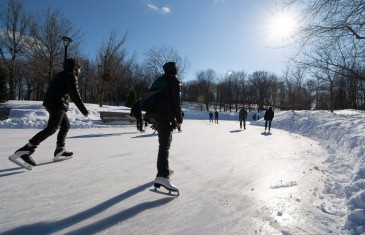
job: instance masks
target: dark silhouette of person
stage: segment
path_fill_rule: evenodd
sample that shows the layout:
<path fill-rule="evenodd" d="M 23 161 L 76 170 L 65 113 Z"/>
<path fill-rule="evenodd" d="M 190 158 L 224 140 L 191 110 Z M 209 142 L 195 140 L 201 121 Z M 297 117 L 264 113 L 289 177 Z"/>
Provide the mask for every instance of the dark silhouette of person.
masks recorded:
<path fill-rule="evenodd" d="M 39 144 L 57 131 L 58 127 L 60 127 L 57 137 L 56 149 L 54 153 L 53 161 L 63 161 L 72 158 L 73 153 L 65 150 L 65 139 L 70 128 L 70 123 L 66 113 L 68 111 L 69 107 L 70 98 L 85 117 L 89 115 L 80 96 L 78 86 L 78 78 L 81 73 L 81 65 L 73 59 L 69 58 L 64 61 L 63 66 L 63 71 L 56 74 L 49 83 L 49 85 L 44 97 L 43 105 L 49 114 L 48 122 L 46 128 L 39 132 L 29 140 L 29 142 L 23 147 L 17 150 L 9 159 L 15 163 L 30 170 L 33 166 L 37 166 L 31 156 Z"/>
<path fill-rule="evenodd" d="M 171 146 L 173 129 L 180 128 L 183 121 L 181 105 L 181 82 L 177 77 L 178 71 L 175 62 L 168 62 L 163 65 L 164 74 L 157 79 L 153 84 L 161 84 L 162 88 L 161 94 L 153 110 L 148 112 L 145 114 L 154 126 L 158 133 L 159 147 L 157 161 L 157 174 L 154 182 L 154 186 L 157 187 L 163 186 L 169 190 L 178 191 L 178 188 L 171 183 L 169 177 L 172 171 L 169 166 L 169 151 Z"/>
<path fill-rule="evenodd" d="M 210 110 L 209 115 L 209 122 L 214 122 L 213 119 L 213 114 Z"/>
<path fill-rule="evenodd" d="M 272 107 L 269 107 L 267 111 L 266 111 L 264 116 L 265 124 L 265 132 L 267 129 L 268 126 L 269 133 L 271 128 L 271 123 L 274 117 L 274 110 L 273 112 Z"/>
<path fill-rule="evenodd" d="M 240 129 L 242 129 L 242 125 L 245 130 L 246 128 L 246 124 L 247 112 L 243 106 L 239 113 Z"/>
<path fill-rule="evenodd" d="M 182 132 L 181 126 L 179 127 L 178 128 L 178 132 Z M 182 116 L 184 119 L 184 112 L 182 110 Z"/>
<path fill-rule="evenodd" d="M 142 110 L 141 111 L 140 101 L 138 100 L 132 107 L 131 109 L 130 116 L 134 116 L 136 119 L 136 126 L 138 131 L 143 132 L 144 132 L 143 127 Z"/>
<path fill-rule="evenodd" d="M 215 110 L 214 115 L 215 119 L 215 123 L 218 124 L 219 114 L 217 110 Z"/>

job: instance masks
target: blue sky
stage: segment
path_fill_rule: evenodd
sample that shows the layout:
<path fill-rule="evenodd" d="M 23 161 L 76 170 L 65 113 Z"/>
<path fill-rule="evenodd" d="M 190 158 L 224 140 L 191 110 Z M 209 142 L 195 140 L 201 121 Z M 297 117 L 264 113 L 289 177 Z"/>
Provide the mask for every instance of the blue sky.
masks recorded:
<path fill-rule="evenodd" d="M 147 48 L 165 46 L 174 48 L 182 58 L 187 58 L 191 66 L 189 72 L 184 76 L 185 81 L 195 79 L 195 72 L 212 68 L 220 75 L 224 75 L 230 70 L 247 72 L 249 74 L 255 71 L 263 70 L 280 75 L 285 68 L 286 55 L 288 55 L 289 49 L 276 49 L 270 37 L 269 23 L 276 9 L 271 0 L 152 0 L 106 0 L 102 1 L 96 0 L 65 0 L 61 1 L 37 0 L 25 1 L 26 8 L 32 11 L 46 10 L 48 8 L 56 9 L 63 13 L 65 17 L 74 22 L 76 27 L 80 27 L 85 37 L 82 47 L 84 52 L 90 59 L 94 59 L 97 51 L 103 40 L 107 40 L 112 30 L 116 31 L 120 37 L 128 30 L 128 38 L 125 45 L 128 53 L 131 55 L 136 52 L 139 63 L 145 58 L 143 54 Z"/>

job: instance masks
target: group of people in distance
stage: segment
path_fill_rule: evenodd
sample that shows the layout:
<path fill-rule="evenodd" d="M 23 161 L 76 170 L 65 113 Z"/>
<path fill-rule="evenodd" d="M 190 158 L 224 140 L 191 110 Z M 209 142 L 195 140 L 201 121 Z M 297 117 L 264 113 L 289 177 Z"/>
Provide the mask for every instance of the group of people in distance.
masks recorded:
<path fill-rule="evenodd" d="M 271 129 L 271 123 L 274 117 L 274 112 L 271 106 L 265 111 L 264 117 L 265 123 L 265 133 L 268 127 L 268 129 L 269 133 Z M 246 129 L 246 121 L 248 113 L 247 112 L 245 108 L 243 107 L 240 111 L 239 113 L 240 129 Z"/>
<path fill-rule="evenodd" d="M 214 113 L 214 115 L 212 111 L 209 112 L 209 120 L 211 121 L 208 121 L 213 123 L 213 114 L 214 116 L 214 122 L 215 124 L 219 124 L 218 119 L 219 121 L 219 113 L 216 109 Z"/>
<path fill-rule="evenodd" d="M 66 136 L 70 128 L 70 123 L 66 113 L 69 108 L 70 98 L 85 117 L 87 117 L 89 113 L 84 104 L 79 93 L 78 82 L 78 78 L 81 73 L 81 65 L 74 59 L 69 58 L 64 61 L 63 66 L 63 71 L 59 72 L 51 79 L 43 101 L 43 105 L 49 114 L 49 118 L 46 128 L 41 131 L 31 138 L 27 144 L 16 151 L 8 159 L 21 167 L 31 170 L 36 164 L 31 155 L 32 155 L 39 144 L 52 135 L 59 129 L 57 137 L 57 141 L 53 161 L 62 161 L 72 158 L 73 153 L 66 150 L 65 143 Z M 178 73 L 178 69 L 175 62 L 168 62 L 163 65 L 164 74 L 157 78 L 155 82 L 160 81 L 164 82 L 166 86 L 161 93 L 161 97 L 155 106 L 154 110 L 148 114 L 149 119 L 156 129 L 158 133 L 159 146 L 157 160 L 157 174 L 154 183 L 155 187 L 163 186 L 168 190 L 178 192 L 178 188 L 170 182 L 170 177 L 173 172 L 169 167 L 169 151 L 172 140 L 172 133 L 173 129 L 177 129 L 181 131 L 181 126 L 183 121 L 181 105 L 181 82 L 177 77 Z"/>
<path fill-rule="evenodd" d="M 265 131 L 268 129 L 270 133 L 271 127 L 271 123 L 274 117 L 274 113 L 272 107 L 268 107 L 268 108 L 265 113 L 264 117 L 265 123 Z M 241 128 L 246 129 L 246 121 L 248 113 L 244 107 L 243 106 L 239 113 L 240 130 Z M 216 109 L 214 113 L 215 123 L 218 124 L 218 118 L 219 114 L 217 110 Z M 211 110 L 209 113 L 209 123 L 212 122 L 213 124 L 213 113 Z"/>

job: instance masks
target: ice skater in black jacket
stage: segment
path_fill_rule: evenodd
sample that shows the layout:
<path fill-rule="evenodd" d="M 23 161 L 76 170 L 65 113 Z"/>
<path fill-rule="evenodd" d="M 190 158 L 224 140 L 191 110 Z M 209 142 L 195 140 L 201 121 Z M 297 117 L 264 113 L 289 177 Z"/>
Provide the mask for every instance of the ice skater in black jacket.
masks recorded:
<path fill-rule="evenodd" d="M 65 139 L 70 127 L 70 123 L 66 113 L 69 108 L 70 97 L 75 104 L 84 116 L 88 117 L 88 112 L 84 105 L 79 93 L 78 86 L 78 77 L 81 73 L 81 66 L 73 59 L 66 59 L 63 64 L 63 71 L 56 74 L 50 82 L 44 98 L 43 105 L 49 114 L 48 126 L 30 139 L 28 144 L 16 151 L 9 159 L 15 163 L 29 170 L 31 170 L 36 164 L 31 156 L 39 144 L 57 131 L 58 127 L 60 127 L 57 137 L 56 149 L 54 153 L 54 157 L 53 161 L 60 161 L 72 158 L 73 153 L 65 150 Z"/>
<path fill-rule="evenodd" d="M 158 133 L 159 147 L 157 161 L 157 174 L 154 182 L 156 187 L 162 186 L 173 191 L 178 191 L 178 189 L 170 182 L 169 177 L 173 171 L 169 168 L 169 151 L 172 140 L 172 133 L 173 129 L 180 128 L 183 121 L 181 105 L 181 82 L 177 77 L 178 71 L 175 62 L 168 62 L 162 67 L 165 73 L 154 82 L 154 84 L 161 84 L 161 94 L 156 105 L 152 111 L 146 113 L 146 115 L 151 122 L 155 127 Z"/>
<path fill-rule="evenodd" d="M 271 123 L 274 117 L 274 113 L 272 109 L 272 107 L 269 107 L 267 111 L 266 111 L 264 116 L 265 124 L 265 131 L 267 130 L 267 126 L 268 124 L 268 129 L 270 133 L 271 126 Z"/>
<path fill-rule="evenodd" d="M 132 107 L 130 112 L 130 116 L 134 116 L 136 118 L 136 122 L 137 130 L 141 132 L 144 132 L 143 127 L 142 111 L 140 105 L 140 100 L 138 100 Z"/>

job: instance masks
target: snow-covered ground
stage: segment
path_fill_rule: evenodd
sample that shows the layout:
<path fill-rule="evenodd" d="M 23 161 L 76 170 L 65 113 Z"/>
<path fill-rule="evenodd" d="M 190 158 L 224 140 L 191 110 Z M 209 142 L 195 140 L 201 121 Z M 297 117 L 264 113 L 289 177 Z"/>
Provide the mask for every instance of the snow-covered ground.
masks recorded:
<path fill-rule="evenodd" d="M 51 136 L 39 146 L 33 156 L 38 165 L 31 171 L 24 170 L 6 159 L 46 125 L 48 117 L 40 102 L 11 101 L 7 104 L 12 107 L 11 117 L 5 121 L 0 121 L 0 181 L 0 234 L 286 234 L 365 234 L 365 132 L 365 113 L 361 111 L 343 110 L 332 113 L 325 111 L 276 112 L 271 133 L 264 133 L 264 120 L 252 121 L 250 112 L 246 130 L 240 132 L 237 114 L 221 114 L 219 124 L 208 123 L 208 112 L 192 109 L 188 104 L 184 105 L 185 118 L 181 133 L 174 132 L 170 156 L 170 167 L 176 171 L 171 180 L 181 190 L 178 197 L 168 196 L 150 191 L 155 176 L 158 139 L 150 128 L 144 133 L 137 132 L 134 125 L 107 125 L 100 122 L 99 111 L 128 111 L 128 108 L 105 106 L 101 108 L 93 104 L 86 104 L 92 115 L 85 119 L 73 104 L 68 114 L 72 127 L 66 140 L 67 148 L 75 153 L 74 159 L 56 163 L 52 162 L 56 135 Z"/>

